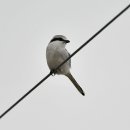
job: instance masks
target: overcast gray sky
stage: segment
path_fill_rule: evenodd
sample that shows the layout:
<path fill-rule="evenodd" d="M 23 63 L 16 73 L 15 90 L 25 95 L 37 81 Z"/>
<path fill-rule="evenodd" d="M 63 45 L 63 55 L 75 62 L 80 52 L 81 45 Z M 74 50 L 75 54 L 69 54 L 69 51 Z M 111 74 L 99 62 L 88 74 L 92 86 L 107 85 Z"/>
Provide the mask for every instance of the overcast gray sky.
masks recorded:
<path fill-rule="evenodd" d="M 86 93 L 85 97 L 79 94 L 71 82 L 65 76 L 55 76 L 48 79 L 42 84 L 25 99 L 5 116 L 0 122 L 0 129 L 3 130 L 80 130 L 130 130 L 130 46 L 130 9 L 118 19 L 76 55 L 72 59 L 72 67 L 71 71 L 75 78 Z M 51 38 L 56 34 L 63 34 L 72 42 L 66 46 L 70 54 L 88 39 L 98 30 L 120 11 L 129 4 L 129 0 L 52 0 L 20 0 L 1 0 L 0 3 L 0 79 L 0 114 L 4 111 L 30 89 L 45 76 L 50 72 L 46 63 L 46 47 Z"/>

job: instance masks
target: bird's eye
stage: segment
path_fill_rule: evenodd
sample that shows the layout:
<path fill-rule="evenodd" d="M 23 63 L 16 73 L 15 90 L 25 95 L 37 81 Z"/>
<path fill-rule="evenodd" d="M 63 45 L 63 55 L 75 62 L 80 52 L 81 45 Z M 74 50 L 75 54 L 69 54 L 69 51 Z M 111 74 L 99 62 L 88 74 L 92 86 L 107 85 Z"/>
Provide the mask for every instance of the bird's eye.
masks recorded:
<path fill-rule="evenodd" d="M 64 41 L 64 39 L 60 38 L 59 37 L 59 41 Z"/>

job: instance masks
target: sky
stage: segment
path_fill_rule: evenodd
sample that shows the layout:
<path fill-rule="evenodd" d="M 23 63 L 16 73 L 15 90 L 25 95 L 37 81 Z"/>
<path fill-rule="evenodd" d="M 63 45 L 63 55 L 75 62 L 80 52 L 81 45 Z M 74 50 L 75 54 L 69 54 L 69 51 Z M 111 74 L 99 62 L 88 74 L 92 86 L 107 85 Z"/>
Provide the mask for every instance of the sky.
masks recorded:
<path fill-rule="evenodd" d="M 6 115 L 0 120 L 0 129 L 5 130 L 44 130 L 95 130 L 130 130 L 130 82 L 130 50 L 130 8 L 120 17 L 72 58 L 72 65 L 71 72 L 86 94 L 84 97 L 78 92 L 70 81 L 66 77 L 61 75 L 51 76 L 35 90 Z M 29 90 L 45 76 L 49 73 L 49 70 L 46 61 L 46 48 L 50 40 L 53 36 L 58 34 L 66 36 L 71 42 L 66 47 L 69 52 L 72 53 L 112 18 L 129 4 L 129 0 L 67 0 L 24 0 L 20 1 L 16 0 L 5 0 L 0 2 L 0 80 L 0 115 L 16 101 Z"/>

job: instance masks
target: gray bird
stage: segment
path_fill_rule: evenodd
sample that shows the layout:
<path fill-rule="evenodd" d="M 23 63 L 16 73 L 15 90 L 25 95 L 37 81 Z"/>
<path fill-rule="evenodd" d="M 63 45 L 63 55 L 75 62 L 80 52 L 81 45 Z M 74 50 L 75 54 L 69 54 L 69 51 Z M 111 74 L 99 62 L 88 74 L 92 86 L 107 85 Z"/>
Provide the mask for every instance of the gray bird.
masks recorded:
<path fill-rule="evenodd" d="M 61 35 L 55 35 L 50 42 L 47 47 L 46 52 L 47 63 L 50 69 L 50 71 L 55 70 L 55 68 L 59 65 L 70 56 L 70 55 L 66 49 L 66 47 L 65 49 L 66 44 L 70 42 L 65 36 Z M 56 74 L 61 74 L 67 76 L 71 81 L 80 93 L 84 96 L 85 94 L 84 92 L 77 82 L 72 75 L 70 71 L 71 65 L 71 59 L 69 59 L 66 63 L 61 66 L 55 73 Z"/>

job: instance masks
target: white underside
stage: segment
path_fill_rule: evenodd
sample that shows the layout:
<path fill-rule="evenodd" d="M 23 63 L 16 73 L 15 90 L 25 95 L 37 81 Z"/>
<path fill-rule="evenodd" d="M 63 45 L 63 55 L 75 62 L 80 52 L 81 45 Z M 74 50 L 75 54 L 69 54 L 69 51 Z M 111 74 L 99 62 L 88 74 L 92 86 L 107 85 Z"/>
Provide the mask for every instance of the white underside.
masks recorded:
<path fill-rule="evenodd" d="M 59 65 L 66 59 L 69 57 L 69 53 L 66 51 L 65 47 L 64 43 L 63 45 L 60 41 L 54 41 L 56 42 L 49 43 L 47 47 L 46 52 L 47 63 L 50 69 L 50 70 L 54 69 Z M 64 74 L 64 75 L 70 72 L 70 60 L 68 61 L 62 66 L 57 70 L 57 74 Z"/>

